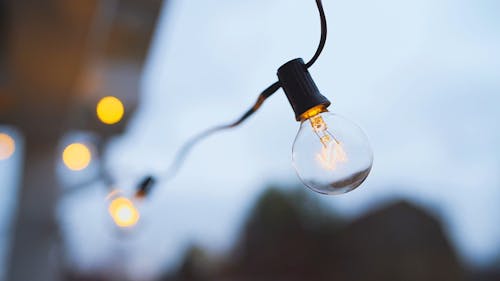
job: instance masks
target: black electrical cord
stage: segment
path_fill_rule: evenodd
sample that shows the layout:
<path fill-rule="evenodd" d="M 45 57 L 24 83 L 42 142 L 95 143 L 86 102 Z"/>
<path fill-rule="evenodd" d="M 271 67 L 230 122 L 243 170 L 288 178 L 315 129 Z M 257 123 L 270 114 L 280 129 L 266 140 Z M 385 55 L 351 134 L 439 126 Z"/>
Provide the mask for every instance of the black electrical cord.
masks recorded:
<path fill-rule="evenodd" d="M 277 91 L 280 87 L 279 82 L 275 82 L 261 93 L 258 98 L 254 105 L 243 115 L 239 119 L 234 122 L 224 125 L 217 126 L 204 131 L 196 135 L 186 142 L 179 151 L 176 156 L 168 171 L 168 179 L 174 176 L 187 155 L 196 144 L 213 134 L 224 130 L 233 128 L 239 125 L 248 118 L 259 109 L 265 100 Z"/>
<path fill-rule="evenodd" d="M 233 128 L 239 125 L 247 119 L 260 108 L 264 101 L 278 90 L 281 86 L 279 82 L 275 82 L 262 92 L 253 106 L 237 120 L 231 123 L 214 127 L 206 130 L 196 135 L 184 143 L 176 155 L 166 174 L 163 179 L 164 180 L 172 179 L 176 174 L 189 152 L 193 149 L 195 145 L 213 134 L 224 130 Z M 156 182 L 153 176 L 149 175 L 142 180 L 137 189 L 136 194 L 137 197 L 143 197 L 147 195 L 151 189 L 152 185 Z"/>
<path fill-rule="evenodd" d="M 308 68 L 312 66 L 316 61 L 319 57 L 326 43 L 327 35 L 327 24 L 326 17 L 323 6 L 321 0 L 316 0 L 317 7 L 319 12 L 321 24 L 321 35 L 319 44 L 317 49 L 315 53 L 311 59 L 306 63 L 306 67 Z"/>
<path fill-rule="evenodd" d="M 204 131 L 196 135 L 184 143 L 176 155 L 172 163 L 163 177 L 163 180 L 170 180 L 176 175 L 179 169 L 184 162 L 185 158 L 194 147 L 194 146 L 213 134 L 224 130 L 234 128 L 242 123 L 260 108 L 264 101 L 282 87 L 279 81 L 272 84 L 261 93 L 253 106 L 244 114 L 234 122 L 224 125 L 217 126 Z M 322 0 L 316 0 L 317 8 L 318 8 L 321 22 L 321 35 L 319 44 L 315 53 L 311 59 L 305 64 L 306 68 L 311 67 L 319 57 L 326 43 L 327 31 L 327 25 L 325 13 L 322 4 Z M 135 196 L 141 198 L 147 196 L 150 191 L 157 180 L 154 176 L 148 175 L 138 184 Z"/>

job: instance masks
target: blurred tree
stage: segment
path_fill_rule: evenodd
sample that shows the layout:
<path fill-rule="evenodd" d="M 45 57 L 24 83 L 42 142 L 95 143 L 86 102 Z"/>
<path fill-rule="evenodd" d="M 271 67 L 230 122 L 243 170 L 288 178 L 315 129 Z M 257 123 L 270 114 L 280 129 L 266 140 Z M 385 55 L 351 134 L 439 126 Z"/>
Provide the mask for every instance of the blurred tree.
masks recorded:
<path fill-rule="evenodd" d="M 339 233 L 330 247 L 329 252 L 336 253 L 335 270 L 340 280 L 443 280 L 464 280 L 465 272 L 441 227 L 440 222 L 426 212 L 406 202 L 396 202 L 355 221 Z"/>
<path fill-rule="evenodd" d="M 301 280 L 313 281 L 328 280 L 354 281 L 367 280 L 430 280 L 457 281 L 466 280 L 466 273 L 443 232 L 438 220 L 420 209 L 406 202 L 397 202 L 370 213 L 348 224 L 332 214 L 331 210 L 321 206 L 318 201 L 303 190 L 287 192 L 274 188 L 268 190 L 261 195 L 246 221 L 235 249 L 226 257 L 225 262 L 211 263 L 199 249 L 190 251 L 178 272 L 168 275 L 160 280 L 250 280 L 269 281 L 284 280 L 288 281 Z M 200 270 L 200 255 L 205 266 Z"/>
<path fill-rule="evenodd" d="M 310 276 L 308 270 L 316 267 L 314 264 L 322 261 L 323 248 L 331 236 L 338 231 L 343 224 L 340 218 L 333 216 L 330 211 L 321 206 L 317 200 L 307 194 L 302 187 L 291 192 L 286 192 L 276 188 L 271 188 L 262 194 L 249 216 L 241 234 L 241 238 L 235 249 L 233 260 L 238 262 L 233 263 L 233 271 L 246 275 L 264 275 L 270 272 L 280 272 L 292 275 L 285 277 L 293 279 L 300 275 Z"/>
<path fill-rule="evenodd" d="M 179 268 L 174 275 L 168 279 L 173 281 L 182 280 L 198 280 L 203 281 L 210 280 L 212 276 L 213 272 L 212 271 L 216 266 L 211 257 L 201 248 L 197 246 L 191 246 L 186 252 L 182 263 Z"/>

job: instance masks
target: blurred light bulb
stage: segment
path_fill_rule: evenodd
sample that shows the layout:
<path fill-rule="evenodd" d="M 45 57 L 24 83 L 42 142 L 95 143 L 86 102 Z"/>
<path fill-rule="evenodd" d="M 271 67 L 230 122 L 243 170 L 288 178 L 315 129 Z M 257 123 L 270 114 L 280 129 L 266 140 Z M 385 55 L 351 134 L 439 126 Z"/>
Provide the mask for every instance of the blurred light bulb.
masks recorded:
<path fill-rule="evenodd" d="M 292 160 L 298 176 L 306 186 L 317 192 L 325 194 L 339 194 L 348 192 L 359 186 L 366 178 L 371 170 L 373 159 L 373 154 L 366 136 L 357 125 L 338 115 L 328 112 L 324 106 L 317 106 L 302 114 L 300 128 L 293 145 Z"/>
<path fill-rule="evenodd" d="M 132 201 L 125 197 L 121 196 L 112 200 L 109 205 L 108 211 L 116 225 L 120 227 L 131 227 L 137 224 L 139 220 L 140 216 L 138 209 L 135 206 Z"/>
<path fill-rule="evenodd" d="M 14 154 L 15 150 L 15 142 L 13 138 L 9 135 L 5 133 L 0 133 L 0 160 L 6 160 L 8 159 Z"/>
<path fill-rule="evenodd" d="M 122 102 L 118 98 L 111 96 L 106 96 L 99 101 L 97 105 L 96 112 L 98 117 L 100 121 L 106 124 L 110 125 L 118 123 L 123 117 L 124 113 L 124 107 Z"/>
<path fill-rule="evenodd" d="M 62 155 L 63 162 L 68 169 L 75 171 L 80 171 L 86 168 L 89 164 L 92 158 L 90 149 L 85 145 L 81 143 L 72 143 L 65 148 Z"/>

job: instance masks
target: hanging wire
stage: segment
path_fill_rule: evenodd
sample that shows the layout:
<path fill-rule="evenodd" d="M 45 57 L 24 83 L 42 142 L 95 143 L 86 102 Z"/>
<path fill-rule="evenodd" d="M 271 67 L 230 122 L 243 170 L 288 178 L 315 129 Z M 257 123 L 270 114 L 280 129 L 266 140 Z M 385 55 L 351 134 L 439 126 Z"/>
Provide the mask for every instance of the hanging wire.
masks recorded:
<path fill-rule="evenodd" d="M 306 67 L 308 68 L 312 66 L 316 61 L 319 57 L 326 43 L 327 35 L 327 24 L 326 17 L 323 6 L 321 0 L 316 0 L 317 7 L 319 12 L 321 24 L 321 35 L 319 44 L 317 49 L 315 53 L 311 59 L 306 63 Z"/>
<path fill-rule="evenodd" d="M 260 108 L 264 101 L 278 90 L 281 86 L 279 82 L 275 82 L 262 92 L 253 106 L 238 119 L 232 123 L 216 126 L 206 130 L 194 136 L 186 142 L 184 144 L 177 153 L 172 163 L 162 178 L 163 181 L 170 180 L 175 177 L 179 169 L 185 161 L 186 158 L 189 153 L 196 145 L 210 136 L 218 132 L 236 127 L 242 123 Z M 139 197 L 144 197 L 148 193 L 152 186 L 156 181 L 153 176 L 149 175 L 142 180 L 138 187 L 136 194 Z"/>
<path fill-rule="evenodd" d="M 184 144 L 177 153 L 173 161 L 161 179 L 164 181 L 170 180 L 174 178 L 190 152 L 196 145 L 210 136 L 221 131 L 236 127 L 242 123 L 258 110 L 266 99 L 276 92 L 281 86 L 279 81 L 272 84 L 261 93 L 253 106 L 237 120 L 231 123 L 214 127 L 206 130 L 194 136 L 186 142 Z M 327 24 L 325 14 L 321 0 L 316 0 L 317 7 L 319 12 L 321 23 L 321 35 L 319 44 L 315 53 L 311 59 L 305 64 L 307 68 L 311 67 L 319 57 L 325 45 L 327 36 Z M 148 175 L 137 185 L 136 197 L 142 198 L 148 194 L 158 179 L 152 175 Z"/>
<path fill-rule="evenodd" d="M 224 125 L 214 127 L 202 132 L 188 140 L 179 151 L 169 169 L 168 178 L 173 177 L 177 172 L 182 163 L 184 162 L 185 158 L 194 146 L 206 138 L 210 136 L 215 133 L 225 130 L 233 128 L 239 125 L 243 122 L 259 109 L 265 100 L 277 91 L 281 87 L 279 82 L 275 82 L 261 93 L 258 98 L 254 105 L 243 115 L 239 119 L 234 122 Z"/>

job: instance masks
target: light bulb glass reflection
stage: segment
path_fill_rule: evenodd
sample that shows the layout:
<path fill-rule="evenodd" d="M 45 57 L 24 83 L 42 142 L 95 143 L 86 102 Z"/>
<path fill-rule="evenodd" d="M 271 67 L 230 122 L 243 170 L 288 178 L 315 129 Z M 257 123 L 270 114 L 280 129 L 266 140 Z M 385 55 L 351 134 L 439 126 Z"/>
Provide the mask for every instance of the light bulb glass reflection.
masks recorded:
<path fill-rule="evenodd" d="M 340 194 L 348 192 L 356 188 L 365 180 L 371 170 L 373 159 L 373 154 L 366 136 L 358 126 L 345 118 L 327 111 L 321 106 L 310 110 L 302 115 L 301 125 L 293 146 L 292 161 L 298 175 L 304 184 L 314 191 L 324 194 Z"/>

